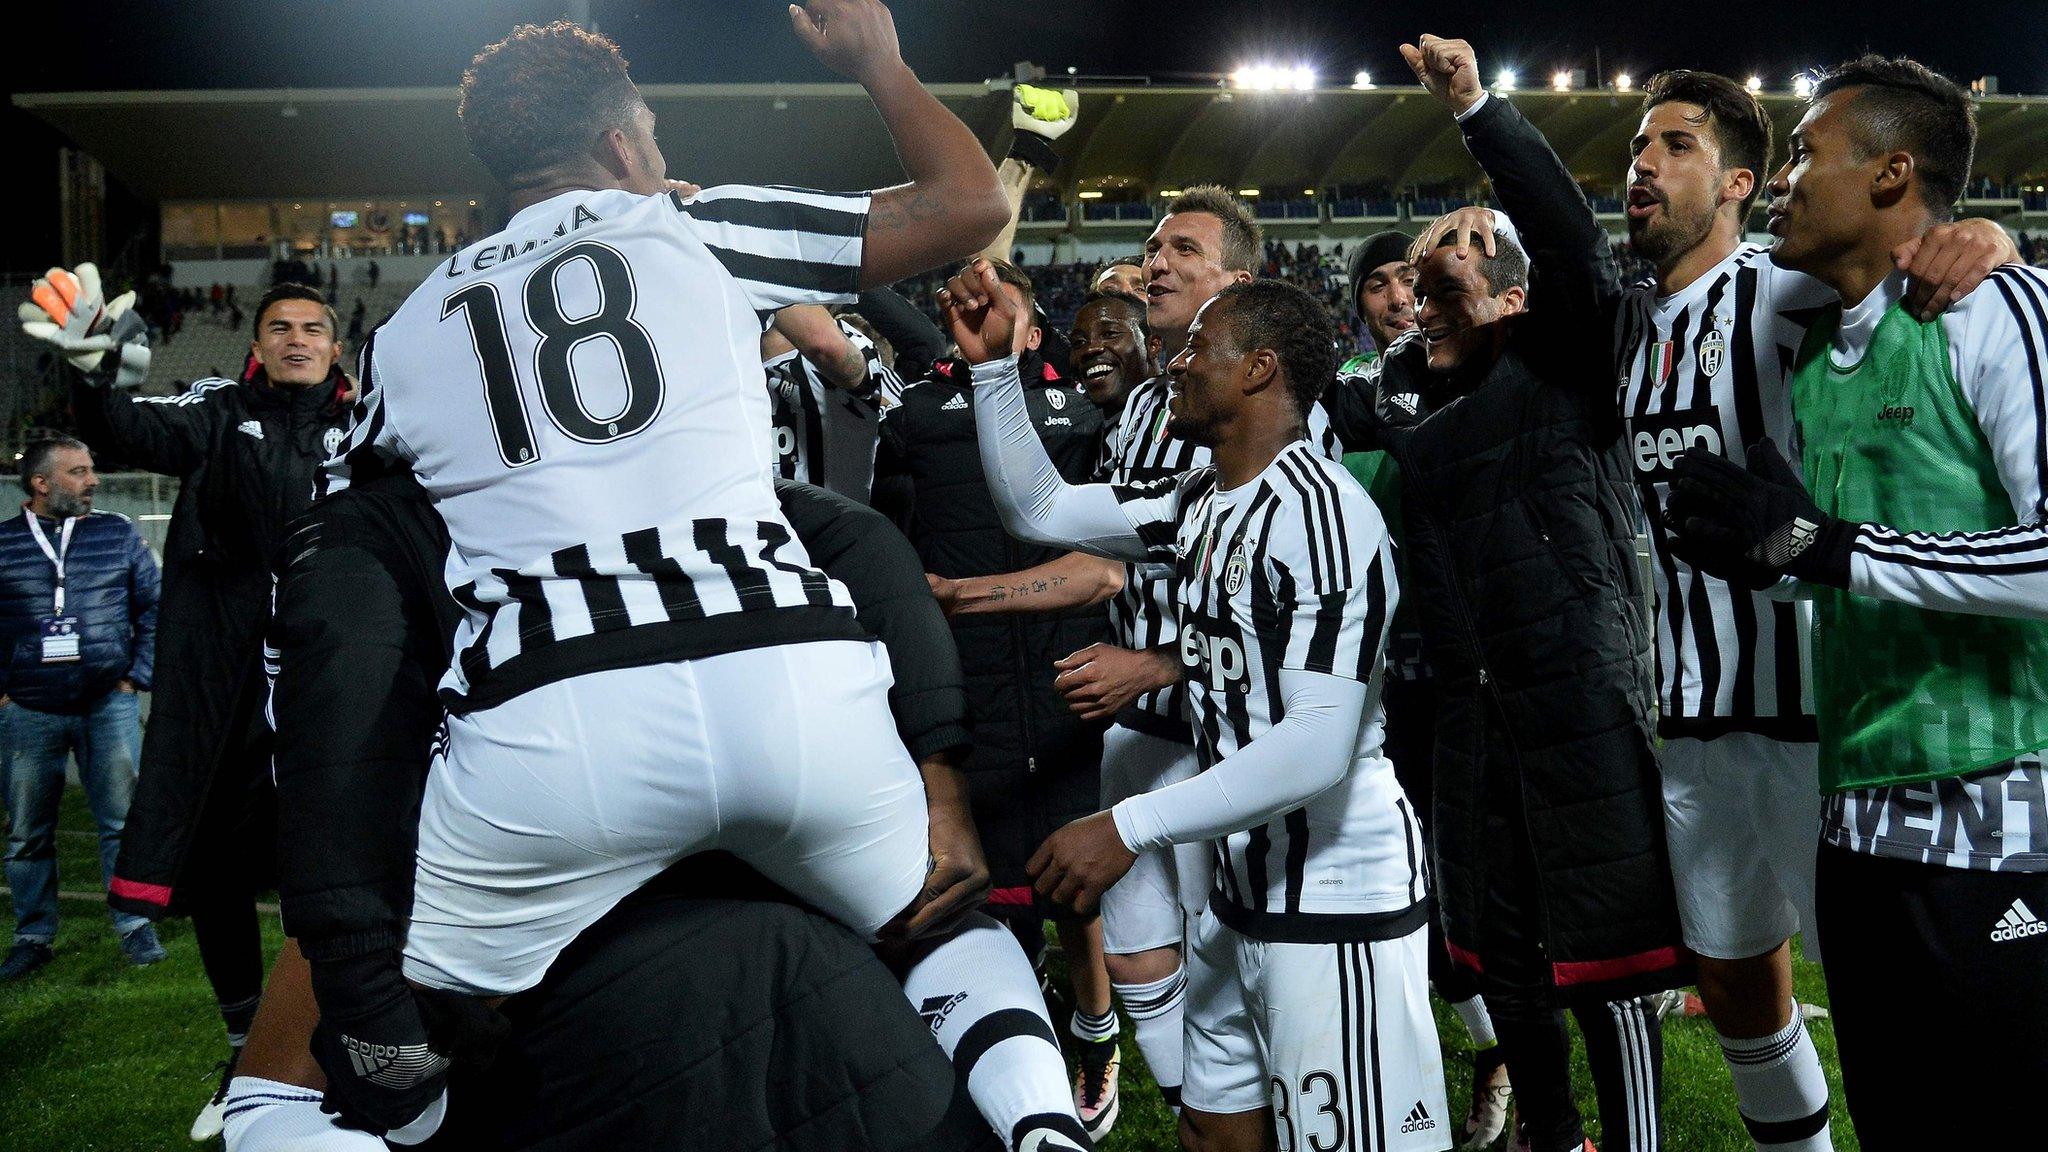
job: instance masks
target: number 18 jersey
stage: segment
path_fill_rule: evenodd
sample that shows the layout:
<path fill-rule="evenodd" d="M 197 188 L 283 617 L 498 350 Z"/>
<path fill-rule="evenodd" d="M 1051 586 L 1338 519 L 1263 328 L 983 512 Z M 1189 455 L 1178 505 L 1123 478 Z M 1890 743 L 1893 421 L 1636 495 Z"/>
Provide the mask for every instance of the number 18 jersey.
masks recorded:
<path fill-rule="evenodd" d="M 457 711 L 488 707 L 548 681 L 608 668 L 673 661 L 751 647 L 860 636 L 846 589 L 817 570 L 783 518 L 772 487 L 775 462 L 759 341 L 768 314 L 789 304 L 845 302 L 856 294 L 869 196 L 734 186 L 707 189 L 691 198 L 610 190 L 568 192 L 523 209 L 499 232 L 441 263 L 365 346 L 355 422 L 321 479 L 328 491 L 367 467 L 409 466 L 433 497 L 452 538 L 444 577 L 464 611 L 442 696 Z"/>

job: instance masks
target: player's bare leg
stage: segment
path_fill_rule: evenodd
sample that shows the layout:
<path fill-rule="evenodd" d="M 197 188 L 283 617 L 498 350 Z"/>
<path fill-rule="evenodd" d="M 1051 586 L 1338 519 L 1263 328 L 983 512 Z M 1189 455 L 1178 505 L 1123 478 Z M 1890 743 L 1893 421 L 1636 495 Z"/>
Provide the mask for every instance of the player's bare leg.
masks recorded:
<path fill-rule="evenodd" d="M 1827 1152 L 1832 1146 L 1827 1114 L 1828 1092 L 1813 1045 L 1794 1002 L 1789 941 L 1764 954 L 1735 960 L 1697 956 L 1698 986 L 1701 1000 L 1717 1033 L 1736 1088 L 1740 1113 L 1759 1152 Z"/>
<path fill-rule="evenodd" d="M 1271 1108 L 1235 1113 L 1207 1113 L 1184 1107 L 1180 1115 L 1178 1135 L 1182 1152 L 1277 1152 L 1278 1146 L 1274 1114 Z"/>

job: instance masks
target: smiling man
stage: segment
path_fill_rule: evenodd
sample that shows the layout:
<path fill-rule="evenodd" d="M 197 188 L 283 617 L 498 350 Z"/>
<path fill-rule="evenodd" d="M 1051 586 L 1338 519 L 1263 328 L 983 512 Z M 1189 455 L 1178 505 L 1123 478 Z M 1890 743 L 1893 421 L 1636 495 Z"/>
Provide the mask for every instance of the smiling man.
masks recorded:
<path fill-rule="evenodd" d="M 147 350 L 133 345 L 110 353 L 67 353 L 82 370 L 73 381 L 73 404 L 89 437 L 108 457 L 182 480 L 166 544 L 159 618 L 156 687 L 136 789 L 110 891 L 116 909 L 147 917 L 188 914 L 228 1033 L 230 1075 L 258 1001 L 264 967 L 254 895 L 271 884 L 276 838 L 268 730 L 262 721 L 261 630 L 268 613 L 271 562 L 290 519 L 308 507 L 316 466 L 340 442 L 351 385 L 340 369 L 335 315 L 315 288 L 282 284 L 265 294 L 255 310 L 251 349 L 259 367 L 249 381 L 201 380 L 182 396 L 130 397 L 112 387 L 116 376 L 131 384 L 147 371 Z M 39 284 L 36 301 L 60 328 L 45 338 L 61 341 L 63 322 L 98 310 L 98 275 L 50 276 L 44 285 L 91 283 L 91 290 L 64 303 Z M 227 1076 L 191 1128 L 194 1140 L 218 1135 Z"/>

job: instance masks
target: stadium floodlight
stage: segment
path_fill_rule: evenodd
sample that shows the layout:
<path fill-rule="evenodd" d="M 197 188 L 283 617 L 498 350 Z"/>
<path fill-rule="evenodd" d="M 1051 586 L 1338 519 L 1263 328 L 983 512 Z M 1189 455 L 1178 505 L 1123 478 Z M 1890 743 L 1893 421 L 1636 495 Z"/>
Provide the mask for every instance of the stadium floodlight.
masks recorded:
<path fill-rule="evenodd" d="M 1287 89 L 1306 90 L 1314 88 L 1316 80 L 1315 71 L 1305 65 L 1289 67 L 1258 63 L 1242 65 L 1232 72 L 1230 79 L 1232 87 L 1243 90 L 1258 91 L 1271 91 Z"/>
<path fill-rule="evenodd" d="M 1760 93 L 1764 87 L 1764 80 L 1759 76 L 1753 75 L 1748 78 L 1745 84 L 1746 89 L 1753 94 Z"/>
<path fill-rule="evenodd" d="M 1078 199 L 1088 200 L 1099 199 L 1103 196 L 1103 192 L 1099 190 L 1083 190 L 1078 193 Z"/>
<path fill-rule="evenodd" d="M 1799 99 L 1808 99 L 1812 96 L 1815 86 L 1814 76 L 1809 72 L 1803 72 L 1792 79 L 1792 90 Z"/>
<path fill-rule="evenodd" d="M 1625 93 L 1633 90 L 1634 84 L 1634 77 L 1629 73 L 1623 72 L 1616 75 L 1614 85 L 1616 91 Z"/>
<path fill-rule="evenodd" d="M 1568 71 L 1560 70 L 1553 73 L 1550 84 L 1554 92 L 1569 92 L 1572 87 L 1572 74 Z"/>
<path fill-rule="evenodd" d="M 1517 78 L 1515 70 L 1504 68 L 1497 73 L 1495 84 L 1496 89 L 1503 92 L 1511 92 L 1515 90 Z"/>
<path fill-rule="evenodd" d="M 1361 70 L 1355 74 L 1351 88 L 1358 90 L 1373 90 L 1376 86 L 1373 82 L 1369 71 Z"/>
<path fill-rule="evenodd" d="M 1289 75 L 1290 85 L 1295 91 L 1312 91 L 1317 85 L 1318 77 L 1316 71 L 1310 66 L 1303 64 L 1294 66 Z"/>
<path fill-rule="evenodd" d="M 1237 191 L 1240 197 L 1249 199 L 1261 196 L 1261 189 L 1255 188 L 1242 188 Z"/>

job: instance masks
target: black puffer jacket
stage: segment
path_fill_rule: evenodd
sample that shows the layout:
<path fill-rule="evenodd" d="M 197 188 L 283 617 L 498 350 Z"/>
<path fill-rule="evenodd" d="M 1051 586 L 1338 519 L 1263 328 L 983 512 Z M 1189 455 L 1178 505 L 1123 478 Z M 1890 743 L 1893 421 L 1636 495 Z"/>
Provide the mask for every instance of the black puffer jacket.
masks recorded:
<path fill-rule="evenodd" d="M 1479 378 L 1431 374 L 1421 333 L 1394 343 L 1375 392 L 1359 379 L 1339 386 L 1329 397 L 1333 423 L 1350 448 L 1385 447 L 1400 464 L 1406 573 L 1402 599 L 1418 613 L 1438 697 L 1434 819 L 1436 873 L 1448 940 L 1461 962 L 1487 968 L 1489 942 L 1540 947 L 1555 988 L 1602 998 L 1679 982 L 1685 966 L 1665 845 L 1660 780 L 1651 739 L 1651 641 L 1635 547 L 1636 510 L 1615 407 L 1613 334 L 1620 293 L 1606 241 L 1575 183 L 1534 128 L 1505 100 L 1495 97 L 1463 124 L 1468 144 L 1518 228 L 1532 265 L 1531 312 L 1515 318 L 1505 350 Z M 1488 817 L 1522 824 L 1534 862 L 1535 923 L 1487 922 L 1488 894 L 1530 877 L 1503 874 L 1512 859 L 1488 832 Z"/>
<path fill-rule="evenodd" d="M 192 838 L 210 797 L 242 786 L 264 763 L 230 763 L 263 691 L 261 641 L 270 599 L 270 565 L 290 521 L 310 504 L 314 471 L 338 442 L 347 417 L 344 377 L 336 370 L 325 384 L 301 390 L 276 389 L 260 376 L 253 382 L 202 381 L 180 397 L 129 397 L 76 377 L 72 400 L 88 442 L 109 458 L 182 480 L 165 546 L 156 654 L 155 688 L 138 781 L 109 898 L 117 908 L 152 917 L 174 910 Z M 267 863 L 273 846 L 246 845 Z M 238 775 L 221 780 L 223 767 Z"/>
<path fill-rule="evenodd" d="M 1024 883 L 1023 865 L 1049 833 L 1097 807 L 1102 726 L 1079 721 L 1052 687 L 1054 661 L 1110 636 L 1106 609 L 1097 607 L 1055 614 L 958 616 L 952 622 L 966 677 L 976 744 L 966 764 L 976 819 L 996 885 L 1001 889 Z M 904 525 L 929 573 L 954 578 L 1020 571 L 1058 557 L 1062 551 L 1019 542 L 1004 531 L 986 484 L 976 439 L 967 365 L 947 359 L 905 392 L 903 402 L 883 417 L 876 499 Z M 1053 463 L 1070 482 L 1087 482 L 1098 457 L 1103 419 L 1093 403 L 1029 352 L 1022 366 L 1027 408 Z M 888 506 L 891 491 L 908 505 Z"/>

